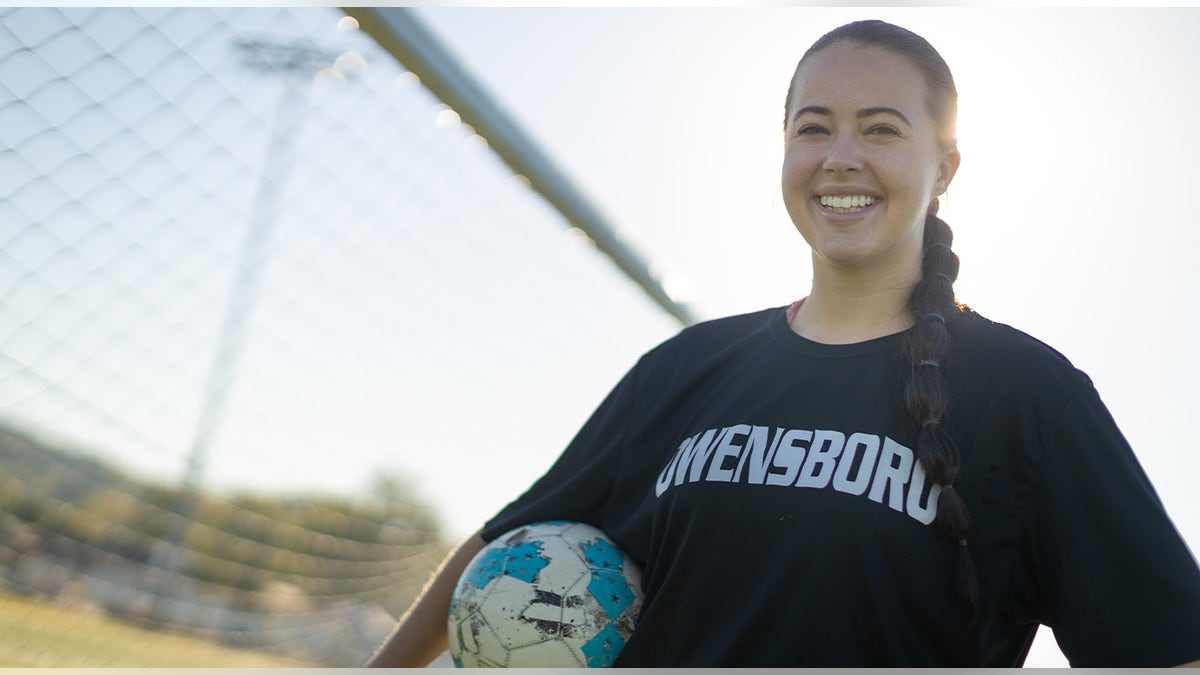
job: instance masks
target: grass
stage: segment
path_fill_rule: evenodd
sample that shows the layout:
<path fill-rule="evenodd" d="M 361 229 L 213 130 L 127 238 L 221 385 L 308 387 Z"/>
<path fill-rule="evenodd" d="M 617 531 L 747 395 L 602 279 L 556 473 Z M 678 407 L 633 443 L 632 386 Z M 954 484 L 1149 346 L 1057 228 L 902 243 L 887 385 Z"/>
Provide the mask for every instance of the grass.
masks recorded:
<path fill-rule="evenodd" d="M 120 667 L 223 667 L 260 668 L 313 666 L 317 664 L 260 652 L 232 649 L 213 642 L 173 633 L 143 629 L 113 619 L 97 612 L 81 611 L 0 593 L 0 667 Z"/>

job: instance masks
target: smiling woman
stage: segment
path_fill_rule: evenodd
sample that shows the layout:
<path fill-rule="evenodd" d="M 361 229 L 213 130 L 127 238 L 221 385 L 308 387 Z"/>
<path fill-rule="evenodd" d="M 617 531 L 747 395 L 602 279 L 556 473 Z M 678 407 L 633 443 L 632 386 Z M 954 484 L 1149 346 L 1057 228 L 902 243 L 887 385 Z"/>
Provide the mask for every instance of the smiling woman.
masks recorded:
<path fill-rule="evenodd" d="M 959 451 L 949 434 L 932 432 L 946 423 L 946 386 L 941 367 L 950 355 L 947 320 L 958 314 L 951 286 L 959 271 L 947 225 L 936 217 L 938 201 L 955 175 L 960 159 L 953 137 L 957 94 L 947 66 L 923 39 L 879 21 L 851 24 L 818 41 L 803 58 L 793 78 L 785 106 L 784 200 L 794 223 L 813 250 L 813 292 L 788 316 L 794 332 L 819 343 L 856 343 L 906 331 L 905 347 L 912 369 L 905 394 L 914 427 L 921 429 L 915 449 L 921 465 L 940 488 L 928 498 L 938 505 L 935 525 L 959 546 L 957 591 L 967 623 L 973 623 L 979 611 L 979 589 L 968 546 L 969 521 L 964 504 L 952 487 L 960 467 Z"/>
<path fill-rule="evenodd" d="M 617 666 L 1015 666 L 1023 663 L 1038 625 L 1050 625 L 1065 654 L 1076 666 L 1165 666 L 1200 659 L 1200 571 L 1089 377 L 1049 346 L 1007 325 L 990 321 L 957 301 L 954 288 L 959 266 L 950 227 L 939 215 L 939 197 L 957 176 L 956 88 L 945 61 L 923 38 L 891 24 L 870 20 L 846 25 L 818 40 L 801 59 L 787 94 L 781 188 L 787 213 L 811 249 L 813 280 L 808 295 L 792 304 L 697 324 L 646 353 L 609 395 L 546 474 L 463 544 L 371 664 L 418 665 L 445 643 L 445 611 L 453 581 L 484 542 L 525 523 L 569 519 L 600 527 L 643 569 L 644 605 Z"/>

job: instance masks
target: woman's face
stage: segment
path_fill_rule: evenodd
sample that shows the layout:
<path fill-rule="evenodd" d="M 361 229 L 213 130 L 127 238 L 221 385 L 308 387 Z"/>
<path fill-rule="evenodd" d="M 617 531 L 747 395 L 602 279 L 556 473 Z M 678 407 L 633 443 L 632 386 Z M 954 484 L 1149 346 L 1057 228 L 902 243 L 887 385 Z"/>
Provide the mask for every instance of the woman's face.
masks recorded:
<path fill-rule="evenodd" d="M 958 150 L 940 143 L 937 127 L 925 104 L 926 84 L 920 72 L 905 58 L 884 49 L 837 42 L 811 56 L 798 70 L 788 110 L 781 193 L 792 221 L 814 251 L 814 265 L 829 265 L 884 275 L 919 275 L 924 221 L 930 201 L 945 190 L 958 166 Z"/>

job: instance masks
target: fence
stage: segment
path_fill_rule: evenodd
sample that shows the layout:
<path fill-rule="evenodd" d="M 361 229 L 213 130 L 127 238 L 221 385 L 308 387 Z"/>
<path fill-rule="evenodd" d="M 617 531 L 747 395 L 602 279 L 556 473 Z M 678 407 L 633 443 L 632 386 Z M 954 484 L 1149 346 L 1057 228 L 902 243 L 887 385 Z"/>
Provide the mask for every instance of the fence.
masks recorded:
<path fill-rule="evenodd" d="M 588 235 L 555 210 L 495 153 L 489 142 L 338 9 L 233 9 L 5 8 L 0 10 L 0 422 L 0 665 L 60 666 L 358 664 L 422 583 L 449 543 L 443 514 L 456 503 L 431 503 L 429 493 L 498 494 L 486 479 L 523 443 L 553 448 L 580 419 L 562 412 L 564 398 L 595 404 L 594 393 L 653 340 L 678 328 L 661 293 L 653 298 L 596 249 L 612 254 L 597 230 Z M 159 650 L 112 650 L 104 614 L 155 630 L 160 639 L 201 638 L 194 655 L 170 641 Z M 531 432 L 516 413 L 565 419 L 555 431 Z"/>

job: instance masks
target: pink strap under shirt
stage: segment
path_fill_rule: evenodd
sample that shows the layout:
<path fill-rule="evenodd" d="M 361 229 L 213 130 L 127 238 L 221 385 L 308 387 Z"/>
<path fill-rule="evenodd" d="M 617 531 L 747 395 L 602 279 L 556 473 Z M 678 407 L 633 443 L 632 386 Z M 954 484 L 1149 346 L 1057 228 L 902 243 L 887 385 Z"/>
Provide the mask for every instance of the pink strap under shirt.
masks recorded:
<path fill-rule="evenodd" d="M 786 317 L 789 324 L 792 322 L 798 310 L 804 301 L 805 298 L 801 298 L 790 305 L 786 311 Z"/>

